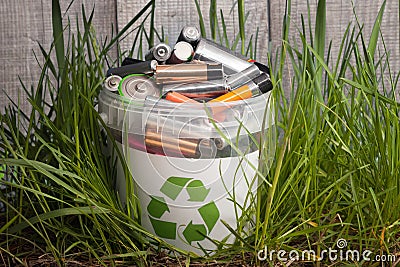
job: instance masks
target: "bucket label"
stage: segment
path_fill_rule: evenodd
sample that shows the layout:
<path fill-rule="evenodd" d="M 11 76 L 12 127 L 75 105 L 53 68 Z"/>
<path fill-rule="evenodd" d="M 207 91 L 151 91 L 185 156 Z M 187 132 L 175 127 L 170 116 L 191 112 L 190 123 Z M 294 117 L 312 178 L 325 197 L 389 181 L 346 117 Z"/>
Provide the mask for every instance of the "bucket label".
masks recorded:
<path fill-rule="evenodd" d="M 170 210 L 164 197 L 167 197 L 172 200 L 175 200 L 185 189 L 189 197 L 188 201 L 193 202 L 203 202 L 210 192 L 210 188 L 206 188 L 201 180 L 190 178 L 172 176 L 167 179 L 160 189 L 163 196 L 150 196 L 151 200 L 147 206 L 147 210 L 150 221 L 154 231 L 160 238 L 176 239 L 177 233 L 177 222 L 166 221 L 162 220 L 163 215 Z M 211 201 L 197 209 L 203 221 L 201 224 L 194 224 L 192 220 L 188 222 L 182 233 L 186 241 L 190 244 L 195 241 L 202 241 L 210 234 L 220 217 L 220 213 L 214 201 Z"/>

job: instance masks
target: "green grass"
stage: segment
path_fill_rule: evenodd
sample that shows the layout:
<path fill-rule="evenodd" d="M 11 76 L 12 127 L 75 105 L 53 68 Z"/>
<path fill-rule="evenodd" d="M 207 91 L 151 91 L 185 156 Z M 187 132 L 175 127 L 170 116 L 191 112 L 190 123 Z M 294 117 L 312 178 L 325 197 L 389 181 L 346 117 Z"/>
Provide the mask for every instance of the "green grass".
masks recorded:
<path fill-rule="evenodd" d="M 241 257 L 250 264 L 256 263 L 257 252 L 266 246 L 270 249 L 295 249 L 299 251 L 312 249 L 318 252 L 334 247 L 339 238 L 347 239 L 348 248 L 363 250 L 368 249 L 375 254 L 399 254 L 400 228 L 400 148 L 399 103 L 395 96 L 399 75 L 391 70 L 387 50 L 378 50 L 377 45 L 381 39 L 380 27 L 385 5 L 376 13 L 377 19 L 371 33 L 365 33 L 360 25 L 349 25 L 343 35 L 338 54 L 334 59 L 331 54 L 332 44 L 325 45 L 326 1 L 319 0 L 317 11 L 317 20 L 314 35 L 303 20 L 297 31 L 289 33 L 291 4 L 288 0 L 283 26 L 282 45 L 270 61 L 271 75 L 275 88 L 273 92 L 277 120 L 276 134 L 280 134 L 279 142 L 275 145 L 275 158 L 269 172 L 265 154 L 258 170 L 266 175 L 266 181 L 259 187 L 256 205 L 244 213 L 237 230 L 232 229 L 238 237 L 234 244 L 223 246 L 210 258 L 229 263 L 232 255 Z M 6 164 L 13 181 L 1 183 L 7 187 L 0 192 L 0 200 L 7 204 L 0 229 L 0 253 L 4 264 L 11 265 L 12 260 L 23 264 L 23 259 L 30 254 L 20 244 L 29 244 L 40 254 L 49 253 L 58 265 L 67 265 L 69 260 L 80 260 L 108 266 L 149 263 L 157 248 L 175 249 L 143 230 L 138 223 L 139 214 L 138 201 L 132 197 L 125 207 L 120 202 L 114 189 L 115 162 L 100 149 L 106 140 L 95 106 L 104 75 L 104 66 L 109 59 L 108 53 L 129 30 L 133 23 L 140 21 L 142 25 L 132 32 L 136 37 L 131 52 L 145 42 L 154 43 L 155 35 L 162 40 L 154 23 L 154 1 L 150 1 L 117 36 L 102 44 L 98 43 L 91 23 L 93 12 L 87 17 L 82 8 L 83 28 L 74 34 L 61 22 L 58 1 L 53 1 L 53 24 L 55 41 L 50 51 L 40 50 L 45 61 L 39 82 L 30 88 L 22 87 L 28 92 L 33 114 L 24 114 L 15 103 L 0 116 L 0 164 Z M 238 1 L 240 30 L 233 40 L 227 40 L 224 14 L 217 9 L 217 1 L 212 1 L 210 26 L 212 38 L 233 49 L 241 42 L 241 52 L 255 51 L 256 44 L 243 26 L 246 19 L 243 1 Z M 129 173 L 124 165 L 128 193 L 133 194 L 133 187 Z M 201 33 L 205 34 L 205 21 L 199 13 Z M 253 227 L 249 233 L 243 226 L 250 220 Z M 179 259 L 183 265 L 191 260 L 189 255 Z M 328 262 L 315 262 L 314 265 L 325 266 Z M 298 37 L 299 43 L 290 40 L 293 35 Z M 115 151 L 117 158 L 122 159 L 121 151 Z M 145 25 L 146 19 L 151 21 L 149 30 Z M 290 76 L 284 69 L 290 65 Z M 8 197 L 11 191 L 15 191 L 15 197 Z M 51 96 L 48 103 L 45 99 L 45 94 Z M 156 247 L 149 251 L 150 243 Z"/>

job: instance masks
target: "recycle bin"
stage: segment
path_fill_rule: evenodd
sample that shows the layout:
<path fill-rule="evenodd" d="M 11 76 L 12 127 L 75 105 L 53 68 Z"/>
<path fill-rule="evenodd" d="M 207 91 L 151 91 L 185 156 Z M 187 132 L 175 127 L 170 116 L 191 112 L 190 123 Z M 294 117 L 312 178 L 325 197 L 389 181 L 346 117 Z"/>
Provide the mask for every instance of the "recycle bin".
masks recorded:
<path fill-rule="evenodd" d="M 236 229 L 243 210 L 255 206 L 256 189 L 261 177 L 258 170 L 260 146 L 267 155 L 273 156 L 274 130 L 274 113 L 270 92 L 249 99 L 224 103 L 184 103 L 180 104 L 127 98 L 103 89 L 99 96 L 99 112 L 122 150 L 134 180 L 136 193 L 141 207 L 141 224 L 145 229 L 177 247 L 203 255 L 203 249 L 210 250 L 217 248 L 210 240 L 231 242 L 235 239 L 223 222 L 227 223 L 232 229 Z M 118 173 L 116 189 L 123 203 L 132 196 L 127 196 L 125 188 L 125 175 Z"/>

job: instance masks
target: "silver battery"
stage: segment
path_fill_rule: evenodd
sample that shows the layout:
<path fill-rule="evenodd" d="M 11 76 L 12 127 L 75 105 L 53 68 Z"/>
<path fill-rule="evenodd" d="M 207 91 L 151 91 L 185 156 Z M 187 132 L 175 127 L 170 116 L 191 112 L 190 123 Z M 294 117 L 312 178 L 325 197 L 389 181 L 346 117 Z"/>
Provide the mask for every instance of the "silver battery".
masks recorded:
<path fill-rule="evenodd" d="M 118 88 L 120 83 L 122 79 L 121 77 L 116 75 L 113 75 L 106 78 L 104 84 L 105 89 L 106 89 L 110 91 L 114 92 L 118 91 Z"/>
<path fill-rule="evenodd" d="M 234 52 L 226 48 L 207 39 L 201 38 L 198 44 L 193 57 L 194 59 L 204 61 L 212 61 L 217 62 L 223 64 L 225 74 L 230 75 L 235 74 L 233 73 L 241 72 L 251 66 L 252 64 L 245 60 L 242 56 L 234 55 Z"/>
<path fill-rule="evenodd" d="M 128 97 L 134 99 L 144 99 L 148 96 L 152 96 L 159 97 L 160 95 L 160 91 L 154 82 L 146 76 L 142 75 L 134 75 L 134 74 L 125 77 L 120 83 L 119 87 L 119 91 L 122 96 Z"/>
<path fill-rule="evenodd" d="M 233 74 L 226 79 L 226 82 L 230 89 L 231 90 L 233 90 L 249 82 L 253 79 L 259 76 L 261 72 L 260 71 L 258 67 L 254 64 L 250 64 L 250 66 L 244 70 L 235 74 Z"/>
<path fill-rule="evenodd" d="M 194 47 L 196 47 L 201 37 L 201 34 L 199 30 L 196 26 L 185 26 L 181 31 L 177 41 L 177 43 L 181 41 L 184 41 L 191 44 Z"/>
<path fill-rule="evenodd" d="M 216 96 L 224 94 L 228 91 L 224 79 L 219 79 L 217 80 L 206 81 L 200 82 L 189 83 L 177 84 L 166 84 L 162 86 L 161 91 L 162 96 L 170 91 L 177 92 L 188 97 L 192 98 L 208 96 Z"/>
<path fill-rule="evenodd" d="M 165 62 L 170 58 L 172 51 L 171 47 L 168 45 L 164 43 L 160 43 L 151 48 L 145 56 L 145 59 L 148 60 L 156 60 L 160 63 L 164 63 Z"/>

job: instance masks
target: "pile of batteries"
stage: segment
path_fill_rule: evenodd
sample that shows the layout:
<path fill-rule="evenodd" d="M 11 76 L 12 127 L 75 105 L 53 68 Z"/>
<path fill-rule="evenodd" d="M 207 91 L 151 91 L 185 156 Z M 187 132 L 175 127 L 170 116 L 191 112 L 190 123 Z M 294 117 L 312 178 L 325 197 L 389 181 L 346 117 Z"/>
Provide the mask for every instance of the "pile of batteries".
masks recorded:
<path fill-rule="evenodd" d="M 115 92 L 128 99 L 142 101 L 146 107 L 159 107 L 176 108 L 177 103 L 192 104 L 186 107 L 192 108 L 196 105 L 203 108 L 211 103 L 226 103 L 256 97 L 270 91 L 272 87 L 268 67 L 252 60 L 247 60 L 243 57 L 211 41 L 201 37 L 200 32 L 197 27 L 187 26 L 182 29 L 174 48 L 164 43 L 160 43 L 151 48 L 145 56 L 146 61 L 126 58 L 123 62 L 121 67 L 112 68 L 108 70 L 104 86 L 108 90 Z M 231 156 L 234 151 L 220 138 L 197 138 L 192 135 L 175 137 L 166 135 L 170 118 L 162 116 L 158 113 L 149 116 L 146 120 L 145 133 L 143 145 L 134 142 L 130 142 L 131 147 L 151 153 L 177 157 L 203 158 L 224 157 Z M 230 108 L 227 106 L 211 109 L 211 116 L 216 124 L 225 121 L 224 110 Z M 203 132 L 205 127 L 212 127 L 211 122 L 206 125 L 197 125 Z M 187 122 L 182 122 L 181 132 L 186 126 Z M 175 129 L 177 123 L 176 119 L 173 123 Z M 160 134 L 161 129 L 165 136 Z M 246 136 L 246 140 L 252 139 Z M 255 150 L 254 146 L 249 150 Z M 161 125 L 160 120 L 164 120 Z"/>

